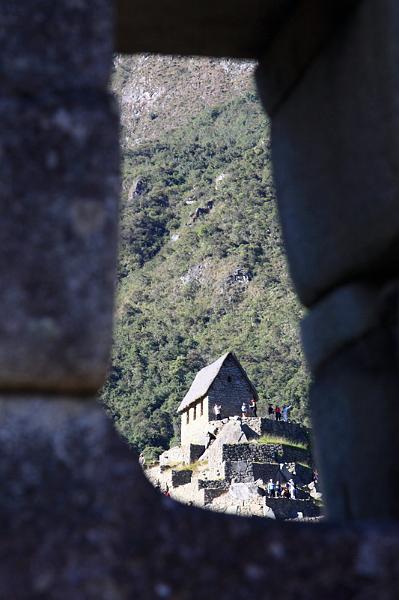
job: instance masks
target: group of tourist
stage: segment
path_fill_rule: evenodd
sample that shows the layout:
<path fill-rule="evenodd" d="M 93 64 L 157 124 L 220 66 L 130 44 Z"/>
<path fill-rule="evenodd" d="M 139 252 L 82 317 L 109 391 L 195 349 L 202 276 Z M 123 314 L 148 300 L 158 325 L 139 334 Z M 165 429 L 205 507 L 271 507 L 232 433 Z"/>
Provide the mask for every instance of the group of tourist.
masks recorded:
<path fill-rule="evenodd" d="M 273 418 L 277 421 L 283 420 L 284 422 L 288 422 L 289 418 L 289 414 L 292 408 L 292 405 L 285 405 L 281 408 L 277 404 L 274 408 L 273 405 L 269 403 L 268 410 L 268 414 L 269 418 Z M 257 406 L 256 399 L 252 398 L 249 403 L 243 401 L 241 407 L 241 414 L 242 418 L 251 417 L 257 417 Z M 222 407 L 219 403 L 215 403 L 213 407 L 213 412 L 216 420 L 222 420 L 221 411 Z"/>
<path fill-rule="evenodd" d="M 283 420 L 284 422 L 288 422 L 289 418 L 289 414 L 292 408 L 292 405 L 284 405 L 281 409 L 279 405 L 274 406 L 270 403 L 269 402 L 268 409 L 268 414 L 269 418 L 273 418 L 277 421 Z"/>
<path fill-rule="evenodd" d="M 274 483 L 273 479 L 270 479 L 268 483 L 266 488 L 267 496 L 273 498 L 281 498 L 296 499 L 296 486 L 292 478 L 286 483 L 281 484 L 277 479 Z"/>

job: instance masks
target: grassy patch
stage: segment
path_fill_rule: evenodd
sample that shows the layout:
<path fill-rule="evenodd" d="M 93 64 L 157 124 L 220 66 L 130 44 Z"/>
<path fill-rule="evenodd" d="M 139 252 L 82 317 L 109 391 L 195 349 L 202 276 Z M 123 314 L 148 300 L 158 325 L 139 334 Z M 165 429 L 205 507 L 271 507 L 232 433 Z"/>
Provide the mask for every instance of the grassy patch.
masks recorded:
<path fill-rule="evenodd" d="M 195 462 L 188 465 L 184 464 L 177 465 L 173 467 L 173 470 L 178 471 L 190 470 L 194 474 L 199 472 L 204 469 L 207 465 L 209 461 L 203 461 L 199 460 Z"/>
<path fill-rule="evenodd" d="M 308 446 L 306 443 L 297 441 L 280 436 L 269 434 L 265 434 L 260 437 L 252 440 L 251 439 L 251 443 L 262 444 L 266 445 L 275 444 L 279 444 L 292 447 L 308 450 Z"/>

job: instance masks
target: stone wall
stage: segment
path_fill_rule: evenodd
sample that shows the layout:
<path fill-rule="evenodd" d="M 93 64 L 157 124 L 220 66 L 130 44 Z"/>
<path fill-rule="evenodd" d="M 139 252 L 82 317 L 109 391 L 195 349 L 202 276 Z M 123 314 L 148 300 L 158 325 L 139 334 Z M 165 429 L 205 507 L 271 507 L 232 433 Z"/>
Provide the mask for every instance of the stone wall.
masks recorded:
<path fill-rule="evenodd" d="M 284 465 L 282 472 L 284 476 L 287 480 L 292 477 L 297 484 L 302 486 L 309 484 L 312 480 L 312 469 L 296 463 Z M 262 463 L 254 462 L 252 465 L 253 476 L 255 480 L 262 479 L 265 483 L 271 478 L 275 480 L 280 471 L 280 465 L 276 463 Z"/>
<path fill-rule="evenodd" d="M 249 384 L 242 371 L 233 357 L 229 356 L 225 361 L 216 378 L 208 392 L 209 404 L 209 420 L 215 418 L 211 410 L 216 402 L 221 404 L 222 408 L 222 418 L 230 416 L 241 415 L 241 406 L 244 401 L 248 404 L 253 397 L 253 392 Z"/>
<path fill-rule="evenodd" d="M 308 445 L 310 442 L 310 430 L 307 428 L 297 423 L 292 422 L 276 421 L 265 417 L 260 419 L 260 434 L 270 434 L 287 438 L 296 442 Z"/>
<path fill-rule="evenodd" d="M 171 479 L 172 488 L 173 487 L 178 487 L 182 485 L 185 485 L 191 482 L 192 475 L 192 471 L 189 469 L 186 469 L 182 470 L 172 470 Z"/>
<path fill-rule="evenodd" d="M 269 462 L 308 462 L 310 459 L 309 452 L 301 448 L 279 444 L 267 444 L 245 443 L 239 444 L 224 444 L 222 452 L 222 461 L 242 461 L 266 463 Z"/>
<path fill-rule="evenodd" d="M 268 434 L 276 436 L 280 436 L 301 444 L 310 445 L 310 430 L 307 428 L 297 423 L 292 422 L 278 421 L 265 417 L 247 417 L 242 419 L 242 427 L 248 439 L 255 438 L 264 434 Z"/>
<path fill-rule="evenodd" d="M 292 519 L 297 518 L 298 512 L 302 512 L 304 517 L 316 517 L 320 515 L 320 508 L 311 500 L 300 500 L 298 499 L 294 500 L 283 498 L 267 498 L 266 503 L 273 511 L 277 519 Z"/>

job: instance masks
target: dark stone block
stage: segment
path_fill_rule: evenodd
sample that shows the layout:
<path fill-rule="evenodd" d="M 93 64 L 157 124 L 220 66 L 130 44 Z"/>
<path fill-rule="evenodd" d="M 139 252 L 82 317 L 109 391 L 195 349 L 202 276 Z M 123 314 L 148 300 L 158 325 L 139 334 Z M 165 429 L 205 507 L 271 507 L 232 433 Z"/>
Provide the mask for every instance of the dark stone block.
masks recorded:
<path fill-rule="evenodd" d="M 41 92 L 49 87 L 53 89 L 65 89 L 79 87 L 95 87 L 102 88 L 107 85 L 112 63 L 113 3 L 109 0 L 23 0 L 3 0 L 0 7 L 0 77 L 3 89 L 9 87 L 22 91 Z"/>
<path fill-rule="evenodd" d="M 213 480 L 199 479 L 198 482 L 198 489 L 203 489 L 207 488 L 214 489 L 220 489 L 227 490 L 229 487 L 229 483 L 223 479 L 217 480 L 219 479 Z"/>
<path fill-rule="evenodd" d="M 103 384 L 112 336 L 113 295 L 115 276 L 119 184 L 118 180 L 119 162 L 117 114 L 107 94 L 85 92 L 61 96 L 46 96 L 34 101 L 30 98 L 0 97 L 0 118 L 2 125 L 0 148 L 0 239 L 0 271 L 2 275 L 0 329 L 0 386 L 4 389 L 24 389 L 93 391 Z"/>
<path fill-rule="evenodd" d="M 172 487 L 176 488 L 182 485 L 185 485 L 191 482 L 192 476 L 192 471 L 189 469 L 185 469 L 183 470 L 172 470 L 171 479 Z"/>

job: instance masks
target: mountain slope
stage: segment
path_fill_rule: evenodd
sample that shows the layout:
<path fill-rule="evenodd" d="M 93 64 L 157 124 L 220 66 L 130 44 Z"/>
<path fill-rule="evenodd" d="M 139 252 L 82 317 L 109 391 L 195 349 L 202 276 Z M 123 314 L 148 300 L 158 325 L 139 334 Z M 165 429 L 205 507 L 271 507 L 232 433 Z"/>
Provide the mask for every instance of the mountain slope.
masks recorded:
<path fill-rule="evenodd" d="M 123 194 L 121 210 L 121 243 L 119 267 L 119 286 L 113 362 L 109 380 L 103 391 L 103 398 L 121 431 L 137 449 L 167 447 L 180 426 L 174 412 L 197 370 L 230 348 L 237 354 L 259 391 L 261 412 L 268 400 L 294 403 L 293 417 L 307 421 L 306 388 L 308 381 L 296 333 L 301 310 L 291 289 L 284 258 L 276 209 L 270 163 L 270 143 L 268 125 L 252 86 L 249 76 L 252 67 L 240 64 L 238 71 L 232 66 L 233 80 L 221 90 L 216 75 L 204 108 L 190 106 L 192 86 L 186 85 L 188 74 L 177 69 L 173 87 L 180 90 L 179 102 L 165 108 L 165 99 L 157 111 L 162 117 L 156 130 L 143 110 L 138 130 L 148 141 L 129 143 L 132 134 L 126 135 L 123 153 Z M 198 73 L 203 63 L 207 81 L 213 62 L 196 60 Z M 129 108 L 123 112 L 123 121 L 133 134 Z M 153 57 L 162 76 L 163 59 Z M 188 96 L 185 111 L 181 108 L 186 87 Z"/>

